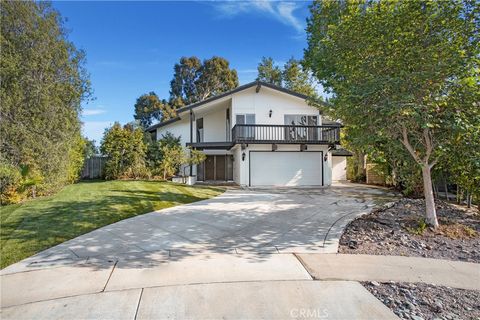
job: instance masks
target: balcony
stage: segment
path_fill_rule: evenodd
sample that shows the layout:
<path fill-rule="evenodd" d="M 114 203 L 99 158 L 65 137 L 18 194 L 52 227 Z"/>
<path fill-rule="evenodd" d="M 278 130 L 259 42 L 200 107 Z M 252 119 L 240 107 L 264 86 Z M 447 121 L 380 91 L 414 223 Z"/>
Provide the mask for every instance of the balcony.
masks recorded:
<path fill-rule="evenodd" d="M 248 143 L 265 144 L 319 144 L 328 145 L 340 143 L 340 130 L 341 126 L 337 125 L 308 126 L 292 125 L 244 125 L 236 124 L 232 130 L 231 141 L 207 142 L 203 142 L 187 143 L 186 145 L 200 150 L 207 149 L 219 149 L 228 150 L 236 144 Z"/>
<path fill-rule="evenodd" d="M 233 144 L 244 143 L 271 144 L 271 143 L 286 144 L 339 144 L 340 140 L 340 126 L 336 125 L 309 126 L 291 125 L 265 125 L 261 124 L 257 125 L 250 125 L 236 124 L 232 130 L 232 140 Z"/>

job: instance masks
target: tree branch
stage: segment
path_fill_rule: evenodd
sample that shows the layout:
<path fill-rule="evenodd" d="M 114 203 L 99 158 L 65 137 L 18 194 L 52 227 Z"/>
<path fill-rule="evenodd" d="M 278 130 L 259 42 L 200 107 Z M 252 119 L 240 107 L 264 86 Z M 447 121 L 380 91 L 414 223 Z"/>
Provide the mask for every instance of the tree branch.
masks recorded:
<path fill-rule="evenodd" d="M 415 151 L 411 145 L 409 139 L 408 140 L 408 135 L 406 127 L 402 124 L 401 126 L 402 130 L 401 129 L 402 135 L 402 139 L 399 139 L 401 143 L 402 143 L 412 156 L 417 163 L 421 164 L 422 162 L 421 160 L 415 152 Z"/>
<path fill-rule="evenodd" d="M 438 159 L 436 159 L 429 164 L 428 165 L 431 170 L 434 166 L 435 166 L 438 161 Z"/>
<path fill-rule="evenodd" d="M 433 149 L 433 145 L 428 128 L 425 128 L 423 131 L 423 137 L 425 141 L 426 151 L 425 157 L 424 158 L 424 162 L 427 163 L 432 153 Z"/>

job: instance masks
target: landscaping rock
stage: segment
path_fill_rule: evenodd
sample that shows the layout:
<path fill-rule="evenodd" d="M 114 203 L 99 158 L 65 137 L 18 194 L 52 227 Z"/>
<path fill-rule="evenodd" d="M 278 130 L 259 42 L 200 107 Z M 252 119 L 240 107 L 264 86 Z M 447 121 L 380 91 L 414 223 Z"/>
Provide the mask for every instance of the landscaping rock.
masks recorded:
<path fill-rule="evenodd" d="M 372 282 L 363 282 L 363 286 L 394 312 L 398 316 L 403 319 L 422 320 L 443 320 L 466 319 L 480 319 L 480 291 L 457 289 L 420 283 L 393 283 L 393 282 L 373 284 Z M 406 294 L 405 288 L 408 288 L 409 294 Z"/>
<path fill-rule="evenodd" d="M 442 201 L 436 201 L 438 215 L 440 226 L 438 230 L 432 230 L 423 223 L 425 208 L 424 201 L 420 199 L 401 199 L 394 204 L 390 204 L 367 215 L 363 215 L 350 223 L 346 228 L 340 240 L 338 253 L 412 256 L 445 259 L 480 263 L 480 214 L 476 208 L 468 209 Z"/>

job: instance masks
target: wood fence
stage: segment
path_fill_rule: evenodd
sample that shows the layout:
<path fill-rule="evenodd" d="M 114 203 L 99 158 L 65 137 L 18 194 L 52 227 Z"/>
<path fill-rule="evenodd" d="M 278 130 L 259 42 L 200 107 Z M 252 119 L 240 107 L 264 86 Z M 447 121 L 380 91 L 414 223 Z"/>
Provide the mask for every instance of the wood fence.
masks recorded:
<path fill-rule="evenodd" d="M 104 170 L 106 159 L 106 157 L 98 156 L 94 156 L 85 160 L 84 167 L 81 174 L 81 179 L 100 179 L 104 177 Z"/>

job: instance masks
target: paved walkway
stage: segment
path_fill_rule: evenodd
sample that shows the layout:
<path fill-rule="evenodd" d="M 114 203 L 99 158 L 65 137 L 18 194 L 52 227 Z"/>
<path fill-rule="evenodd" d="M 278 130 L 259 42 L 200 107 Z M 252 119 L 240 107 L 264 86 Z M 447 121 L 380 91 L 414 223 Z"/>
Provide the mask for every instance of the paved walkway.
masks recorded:
<path fill-rule="evenodd" d="M 301 261 L 313 278 L 317 280 L 340 280 L 371 281 L 386 282 L 390 281 L 401 282 L 420 282 L 463 289 L 480 290 L 480 264 L 474 263 L 416 257 L 390 256 L 337 254 L 318 255 L 314 254 L 299 254 L 297 256 Z"/>
<path fill-rule="evenodd" d="M 261 318 L 396 319 L 395 315 L 356 281 L 343 280 L 382 280 L 380 269 L 388 267 L 395 280 L 421 281 L 445 283 L 445 273 L 454 270 L 460 275 L 450 284 L 463 283 L 468 274 L 473 279 L 478 276 L 475 264 L 453 263 L 427 259 L 394 257 L 395 261 L 389 258 L 323 254 L 336 249 L 336 242 L 343 227 L 353 217 L 370 210 L 375 203 L 388 201 L 389 197 L 381 190 L 348 185 L 322 190 L 234 190 L 214 199 L 152 213 L 119 222 L 67 242 L 9 267 L 1 271 L 1 319 L 61 319 L 76 318 L 129 319 L 174 318 Z M 437 272 L 428 277 L 422 261 Z"/>
<path fill-rule="evenodd" d="M 246 254 L 217 254 L 197 255 L 178 260 L 159 257 L 157 263 L 138 261 L 136 267 L 121 262 L 81 264 L 14 273 L 2 276 L 2 319 L 36 319 L 44 317 L 51 319 L 81 318 L 126 319 L 191 318 L 269 318 L 396 319 L 395 315 L 356 281 L 389 281 L 424 282 L 453 287 L 479 290 L 479 264 L 422 258 L 383 256 L 326 254 L 265 254 L 261 260 L 257 257 L 253 260 Z"/>

